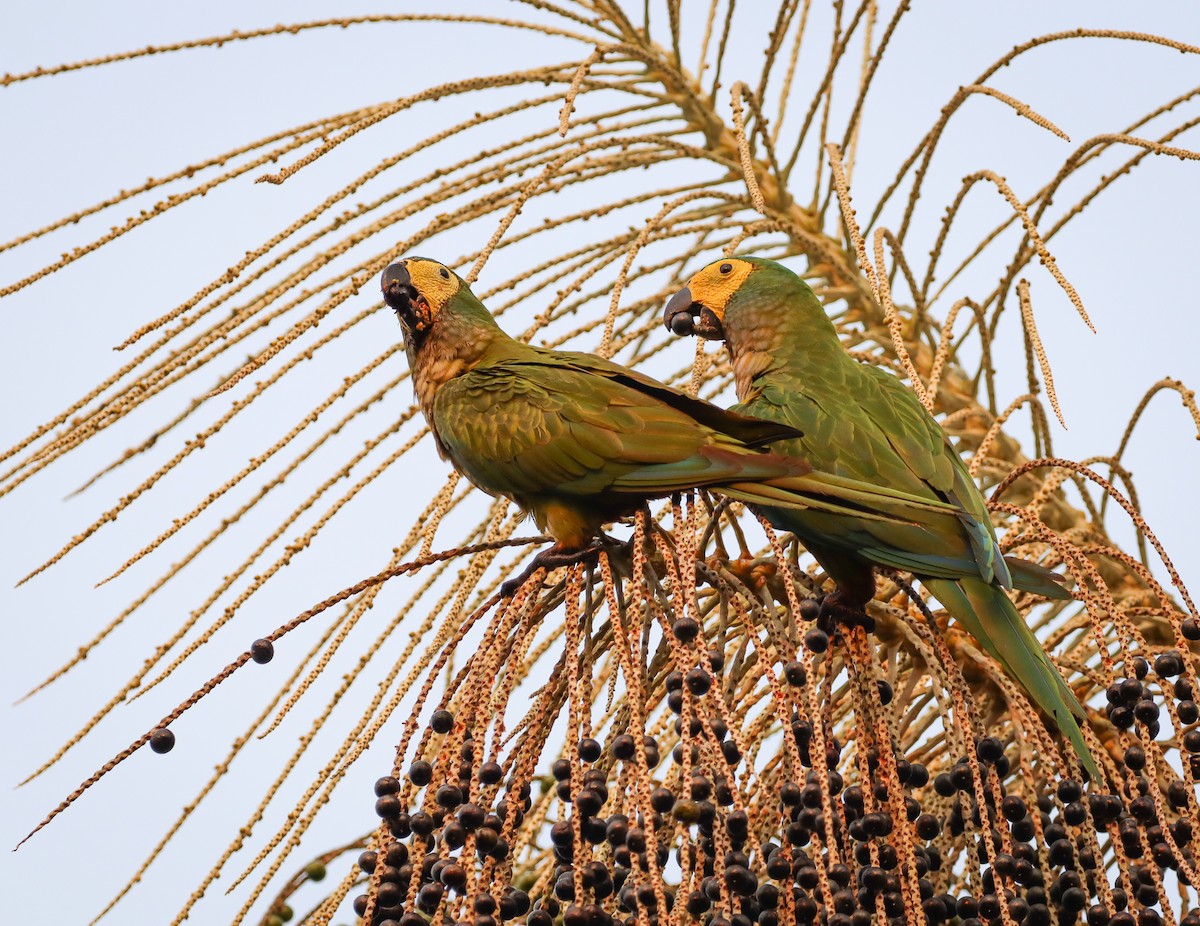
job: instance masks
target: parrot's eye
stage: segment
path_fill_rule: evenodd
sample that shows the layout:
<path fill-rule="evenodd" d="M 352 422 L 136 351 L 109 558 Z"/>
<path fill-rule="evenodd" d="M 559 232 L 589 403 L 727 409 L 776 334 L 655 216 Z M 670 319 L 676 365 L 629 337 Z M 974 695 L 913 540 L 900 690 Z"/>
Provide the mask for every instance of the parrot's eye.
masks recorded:
<path fill-rule="evenodd" d="M 733 268 L 732 264 L 728 263 L 722 263 L 719 268 L 719 272 L 723 274 L 727 274 L 731 272 Z"/>
<path fill-rule="evenodd" d="M 449 271 L 445 268 L 440 268 L 440 274 L 443 278 L 448 280 L 450 279 L 450 275 Z"/>

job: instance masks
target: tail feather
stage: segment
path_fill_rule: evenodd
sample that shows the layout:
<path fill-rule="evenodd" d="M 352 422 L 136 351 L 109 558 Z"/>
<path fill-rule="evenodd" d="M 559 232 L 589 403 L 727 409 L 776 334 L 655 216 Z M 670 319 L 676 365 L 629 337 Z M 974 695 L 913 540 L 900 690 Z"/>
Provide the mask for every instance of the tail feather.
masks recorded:
<path fill-rule="evenodd" d="M 856 519 L 912 524 L 929 518 L 930 513 L 940 515 L 957 511 L 952 506 L 899 491 L 825 473 L 809 473 L 802 475 L 789 475 L 755 481 L 738 481 L 719 486 L 719 490 L 730 497 L 753 504 L 798 509 L 814 509 Z"/>
<path fill-rule="evenodd" d="M 973 578 L 965 578 L 958 581 L 926 578 L 922 581 L 950 612 L 1028 693 L 1035 703 L 1053 719 L 1095 781 L 1102 780 L 1100 771 L 1085 742 L 1078 723 L 1087 720 L 1084 709 L 1006 594 L 998 587 Z"/>

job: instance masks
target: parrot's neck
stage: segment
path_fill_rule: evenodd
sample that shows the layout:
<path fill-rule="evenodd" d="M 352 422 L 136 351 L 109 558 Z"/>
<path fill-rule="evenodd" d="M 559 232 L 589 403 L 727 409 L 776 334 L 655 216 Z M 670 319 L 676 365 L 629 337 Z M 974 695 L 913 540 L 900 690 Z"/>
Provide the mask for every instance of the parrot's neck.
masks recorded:
<path fill-rule="evenodd" d="M 831 365 L 854 362 L 845 351 L 833 325 L 816 298 L 798 300 L 764 300 L 738 307 L 736 324 L 726 324 L 726 343 L 729 350 L 739 401 L 751 401 L 777 371 L 785 371 L 791 378 L 811 367 L 827 368 Z"/>
<path fill-rule="evenodd" d="M 486 319 L 469 314 L 443 311 L 439 314 L 428 332 L 417 347 L 410 341 L 406 347 L 416 395 L 428 422 L 435 421 L 432 414 L 434 400 L 441 387 L 454 378 L 471 371 L 484 362 L 489 353 L 509 342 L 516 343 L 496 325 L 489 313 Z"/>

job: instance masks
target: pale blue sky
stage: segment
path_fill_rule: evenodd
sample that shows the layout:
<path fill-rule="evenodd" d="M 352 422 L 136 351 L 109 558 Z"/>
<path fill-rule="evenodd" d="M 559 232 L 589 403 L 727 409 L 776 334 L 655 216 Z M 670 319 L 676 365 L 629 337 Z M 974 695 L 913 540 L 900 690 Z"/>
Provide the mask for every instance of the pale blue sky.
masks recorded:
<path fill-rule="evenodd" d="M 316 116 L 387 99 L 454 77 L 582 56 L 534 37 L 495 42 L 490 30 L 392 25 L 327 31 L 155 58 L 0 89 L 0 239 L 7 240 L 118 189 Z M 1059 265 L 1077 287 L 1099 331 L 1091 337 L 1043 272 L 1031 269 L 1040 326 L 1070 430 L 1055 429 L 1055 451 L 1076 459 L 1114 451 L 1128 415 L 1149 384 L 1168 374 L 1200 387 L 1195 269 L 1200 166 L 1157 157 L 1120 182 L 1053 244 Z M 332 162 L 277 188 L 241 180 L 0 303 L 6 325 L 0 343 L 0 444 L 6 447 L 111 370 L 119 362 L 109 348 L 140 322 L 172 307 L 321 196 L 349 168 Z M 137 481 L 124 473 L 63 504 L 66 493 L 168 413 L 163 408 L 52 468 L 0 503 L 0 612 L 6 617 L 0 702 L 6 705 L 66 658 L 81 641 L 130 601 L 189 541 L 98 591 L 91 586 L 261 446 L 256 428 L 232 429 L 222 445 L 163 484 L 159 500 L 135 507 L 59 567 L 15 592 L 11 585 Z M 124 880 L 244 724 L 244 707 L 282 679 L 282 665 L 245 675 L 179 724 L 180 746 L 168 757 L 139 754 L 23 849 L 0 860 L 7 921 L 87 922 Z M 1155 32 L 1200 45 L 1200 14 L 1193 5 L 1102 2 L 969 4 L 918 2 L 893 43 L 867 116 L 854 183 L 858 203 L 870 203 L 958 86 L 1026 37 L 1082 25 Z M 443 482 L 445 469 L 429 454 L 420 463 L 426 480 L 377 486 L 368 510 L 349 511 L 337 539 L 256 600 L 181 680 L 116 713 L 59 767 L 19 792 L 1 789 L 3 836 L 12 845 L 60 798 L 234 653 L 316 599 L 380 567 L 417 507 Z M 171 4 L 7 4 L 0 13 L 0 70 L 11 72 L 157 43 L 350 12 L 350 7 L 306 2 Z M 1065 43 L 1033 53 L 995 78 L 993 85 L 1028 102 L 1079 141 L 1123 126 L 1198 82 L 1200 57 L 1113 42 Z M 15 782 L 55 748 L 139 663 L 148 644 L 176 625 L 223 573 L 207 560 L 75 673 L 31 702 L 6 712 L 0 782 Z M 989 101 L 975 99 L 957 117 L 936 160 L 911 240 L 927 241 L 962 175 L 990 167 L 1028 196 L 1074 147 L 1034 128 Z M 1200 585 L 1200 560 L 1191 534 L 1200 511 L 1200 447 L 1176 396 L 1165 393 L 1150 407 L 1125 458 L 1138 483 L 1144 513 L 1193 584 Z M 258 749 L 110 922 L 159 923 L 193 889 L 304 727 L 291 723 Z M 315 852 L 370 825 L 367 784 L 391 758 L 385 746 L 341 792 L 343 815 L 331 814 L 305 844 Z M 0 285 L 19 278 L 125 217 L 118 214 L 0 256 Z M 280 397 L 255 425 L 272 438 L 329 386 L 324 378 Z M 756 79 L 764 38 L 748 27 L 726 63 L 727 82 Z M 1005 216 L 999 196 L 974 192 L 961 241 Z M 396 330 L 384 324 L 327 362 L 362 365 Z M 383 128 L 366 134 L 357 155 L 368 164 L 412 142 Z M 223 923 L 237 905 L 217 891 L 193 921 Z M 517 6 L 479 1 L 453 7 L 520 16 Z M 1001 271 L 998 257 L 963 290 L 977 292 Z M 1024 392 L 1017 377 L 1001 384 L 1004 397 Z M 483 277 L 508 275 L 499 256 Z M 250 531 L 227 538 L 234 545 L 258 539 Z M 375 4 L 353 12 L 394 11 L 395 5 Z M 1175 143 L 1200 149 L 1195 131 Z M 1195 101 L 1169 124 L 1197 115 Z M 374 298 L 370 287 L 353 305 L 364 308 Z"/>

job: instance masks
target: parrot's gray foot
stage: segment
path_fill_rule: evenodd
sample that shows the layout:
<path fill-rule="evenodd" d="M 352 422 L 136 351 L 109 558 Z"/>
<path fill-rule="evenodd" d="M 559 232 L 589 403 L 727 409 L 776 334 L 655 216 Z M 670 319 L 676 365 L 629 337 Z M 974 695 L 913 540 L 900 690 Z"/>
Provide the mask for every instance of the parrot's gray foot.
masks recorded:
<path fill-rule="evenodd" d="M 518 576 L 503 583 L 501 587 L 501 596 L 509 599 L 540 569 L 550 570 L 582 563 L 595 563 L 602 551 L 612 551 L 617 548 L 624 548 L 627 544 L 602 535 L 584 547 L 564 547 L 556 544 L 538 553 Z"/>
<path fill-rule="evenodd" d="M 839 591 L 835 590 L 821 599 L 816 625 L 829 633 L 838 625 L 849 628 L 861 626 L 869 633 L 875 630 L 875 620 L 865 611 L 865 602 L 861 603 L 854 602 Z"/>

